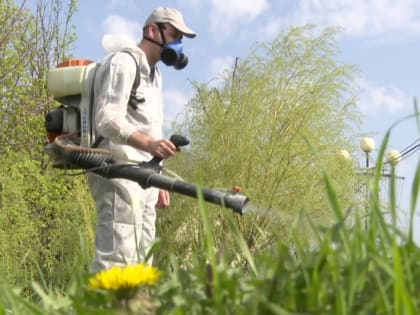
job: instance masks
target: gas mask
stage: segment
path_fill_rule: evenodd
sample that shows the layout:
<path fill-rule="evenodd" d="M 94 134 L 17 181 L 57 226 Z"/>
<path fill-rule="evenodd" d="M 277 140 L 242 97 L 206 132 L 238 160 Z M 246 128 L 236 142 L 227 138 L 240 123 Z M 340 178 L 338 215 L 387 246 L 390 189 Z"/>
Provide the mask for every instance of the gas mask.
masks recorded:
<path fill-rule="evenodd" d="M 185 68 L 188 63 L 188 57 L 182 52 L 183 46 L 182 40 L 176 40 L 167 44 L 163 31 L 164 29 L 164 24 L 158 24 L 158 27 L 163 43 L 160 43 L 148 37 L 144 37 L 144 38 L 161 47 L 161 59 L 164 64 L 168 66 L 172 66 L 178 70 Z"/>
<path fill-rule="evenodd" d="M 184 68 L 188 63 L 188 57 L 184 54 L 182 52 L 183 48 L 183 44 L 181 40 L 177 40 L 170 43 L 164 44 L 162 48 L 161 55 L 161 60 L 168 66 L 172 66 L 176 69 L 179 70 Z"/>

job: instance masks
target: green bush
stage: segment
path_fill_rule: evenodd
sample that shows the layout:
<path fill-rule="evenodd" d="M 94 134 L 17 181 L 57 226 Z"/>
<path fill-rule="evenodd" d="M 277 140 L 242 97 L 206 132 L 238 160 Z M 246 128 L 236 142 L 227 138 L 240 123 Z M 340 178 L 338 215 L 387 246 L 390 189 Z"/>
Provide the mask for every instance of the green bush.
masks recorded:
<path fill-rule="evenodd" d="M 77 177 L 63 176 L 62 172 L 49 169 L 42 169 L 40 162 L 32 159 L 24 153 L 10 152 L 2 155 L 2 163 L 0 167 L 1 200 L 0 211 L 0 268 L 9 282 L 20 287 L 28 288 L 33 280 L 42 281 L 55 286 L 65 286 L 71 276 L 80 256 L 80 236 L 89 241 L 89 246 L 93 246 L 93 229 L 95 216 L 94 207 L 89 193 L 86 188 L 83 177 Z"/>
<path fill-rule="evenodd" d="M 289 242 L 281 239 L 257 253 L 252 253 L 236 217 L 226 214 L 226 224 L 223 228 L 228 247 L 220 247 L 214 232 L 218 227 L 211 212 L 215 209 L 199 200 L 197 211 L 189 214 L 195 221 L 188 221 L 178 233 L 184 234 L 181 239 L 191 239 L 190 258 L 186 262 L 185 257 L 167 252 L 168 248 L 162 247 L 158 250 L 166 253 L 166 261 L 161 257 L 160 268 L 163 274 L 159 283 L 150 288 L 138 287 L 138 294 L 129 299 L 115 300 L 115 294 L 106 290 L 93 290 L 89 288 L 86 269 L 73 263 L 75 259 L 67 260 L 65 268 L 76 270 L 65 289 L 57 290 L 57 281 L 50 286 L 33 283 L 32 287 L 40 299 L 39 303 L 31 303 L 20 297 L 19 291 L 11 290 L 7 283 L 0 283 L 0 310 L 9 314 L 236 314 L 407 314 L 418 314 L 420 307 L 418 295 L 420 288 L 418 262 L 420 258 L 420 248 L 413 242 L 412 233 L 400 230 L 396 219 L 395 190 L 391 189 L 387 208 L 382 208 L 383 202 L 379 196 L 383 157 L 388 138 L 388 134 L 379 152 L 378 163 L 369 191 L 364 217 L 348 217 L 340 197 L 327 171 L 322 171 L 326 199 L 335 222 L 331 227 L 325 227 L 310 220 L 313 238 L 301 233 L 299 228 L 294 229 Z M 420 168 L 419 163 L 412 189 L 412 212 L 417 207 Z M 195 224 L 196 234 L 190 235 L 188 223 Z M 248 213 L 250 219 L 270 213 Z M 22 163 L 20 169 L 28 169 L 23 162 L 15 158 L 16 165 Z M 397 178 L 391 177 L 391 187 Z M 39 195 L 34 194 L 34 199 L 42 199 Z M 24 227 L 28 227 L 27 221 L 22 220 Z M 309 212 L 303 211 L 302 216 L 307 216 Z M 18 189 L 16 196 L 23 196 Z M 173 217 L 172 225 L 178 222 Z M 170 220 L 169 213 L 165 220 Z"/>
<path fill-rule="evenodd" d="M 255 252 L 269 245 L 280 237 L 285 240 L 291 237 L 291 229 L 303 208 L 310 213 L 311 219 L 319 224 L 330 225 L 334 220 L 326 199 L 320 169 L 327 167 L 334 176 L 332 180 L 341 197 L 344 207 L 353 207 L 359 203 L 358 196 L 352 188 L 357 182 L 354 163 L 344 163 L 337 153 L 345 147 L 352 152 L 354 135 L 359 116 L 357 111 L 354 84 L 356 70 L 352 66 L 341 63 L 337 58 L 336 29 L 330 28 L 319 31 L 315 28 L 307 27 L 292 27 L 277 36 L 271 43 L 256 43 L 250 55 L 238 58 L 233 68 L 221 74 L 219 85 L 196 83 L 194 96 L 187 105 L 184 118 L 174 129 L 191 137 L 191 144 L 184 153 L 165 164 L 190 181 L 198 180 L 205 186 L 227 189 L 240 185 L 257 207 L 272 210 L 273 216 L 239 220 L 241 230 L 246 234 L 247 242 Z M 220 223 L 221 228 L 214 231 L 220 244 L 224 241 L 225 213 L 218 211 L 209 211 L 213 221 Z M 307 220 L 298 223 L 302 234 L 310 231 Z M 253 224 L 255 220 L 266 233 L 263 238 Z M 190 214 L 186 211 L 186 223 Z M 306 143 L 311 142 L 313 149 Z M 319 157 L 313 154 L 314 149 Z"/>

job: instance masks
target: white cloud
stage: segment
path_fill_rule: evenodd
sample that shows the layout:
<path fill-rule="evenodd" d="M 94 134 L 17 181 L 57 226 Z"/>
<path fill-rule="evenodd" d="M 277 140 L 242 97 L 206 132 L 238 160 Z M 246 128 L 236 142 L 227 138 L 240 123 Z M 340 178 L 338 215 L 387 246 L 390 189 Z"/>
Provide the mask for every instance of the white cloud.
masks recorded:
<path fill-rule="evenodd" d="M 130 38 L 134 41 L 138 41 L 140 37 L 141 31 L 141 27 L 139 23 L 127 19 L 118 15 L 109 15 L 102 23 L 102 27 L 105 34 L 123 35 L 124 36 Z"/>
<path fill-rule="evenodd" d="M 211 78 L 219 76 L 225 71 L 234 67 L 234 58 L 230 56 L 226 56 L 224 57 L 217 57 L 212 59 L 209 66 L 209 71 Z"/>
<path fill-rule="evenodd" d="M 353 36 L 375 36 L 396 33 L 400 36 L 416 35 L 420 33 L 420 1 L 416 0 L 354 0 L 340 0 L 330 1 L 308 0 L 300 0 L 297 10 L 287 17 L 288 24 L 300 24 L 313 23 L 325 26 L 340 26 L 344 28 L 346 33 Z"/>
<path fill-rule="evenodd" d="M 377 113 L 399 113 L 410 108 L 412 101 L 402 90 L 392 86 L 381 86 L 374 82 L 362 79 L 358 82 L 361 88 L 361 97 L 359 103 L 359 109 L 365 114 L 369 115 Z"/>
<path fill-rule="evenodd" d="M 224 72 L 230 69 L 233 69 L 234 65 L 234 58 L 230 56 L 226 56 L 224 57 L 218 57 L 214 58 L 210 61 L 209 68 L 209 76 L 211 80 L 210 85 L 211 86 L 217 87 L 220 83 L 222 83 L 224 76 Z"/>
<path fill-rule="evenodd" d="M 218 33 L 218 35 L 227 35 L 236 29 L 238 22 L 246 24 L 253 20 L 270 7 L 267 0 L 212 0 L 211 3 L 210 16 L 211 20 L 210 25 L 212 31 Z"/>
<path fill-rule="evenodd" d="M 116 52 L 124 48 L 130 47 L 134 47 L 136 46 L 136 42 L 130 37 L 124 34 L 105 34 L 102 39 L 102 45 L 105 50 L 109 53 Z"/>
<path fill-rule="evenodd" d="M 170 90 L 164 90 L 163 96 L 164 98 L 164 109 L 165 121 L 172 121 L 176 120 L 178 115 L 184 111 L 185 106 L 188 102 L 190 98 L 189 96 L 178 90 L 172 89 Z"/>

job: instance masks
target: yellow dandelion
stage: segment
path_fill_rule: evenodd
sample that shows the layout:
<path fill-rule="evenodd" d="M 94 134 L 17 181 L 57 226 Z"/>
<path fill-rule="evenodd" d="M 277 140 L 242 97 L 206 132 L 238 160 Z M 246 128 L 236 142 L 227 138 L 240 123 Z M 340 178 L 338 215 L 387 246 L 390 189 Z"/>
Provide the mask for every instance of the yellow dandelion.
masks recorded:
<path fill-rule="evenodd" d="M 89 285 L 91 289 L 101 289 L 105 290 L 116 291 L 139 288 L 139 287 L 148 285 L 151 286 L 155 285 L 160 277 L 161 273 L 157 268 L 144 264 L 135 264 L 137 265 L 117 266 L 111 267 L 110 269 L 101 271 L 93 276 L 89 280 Z"/>

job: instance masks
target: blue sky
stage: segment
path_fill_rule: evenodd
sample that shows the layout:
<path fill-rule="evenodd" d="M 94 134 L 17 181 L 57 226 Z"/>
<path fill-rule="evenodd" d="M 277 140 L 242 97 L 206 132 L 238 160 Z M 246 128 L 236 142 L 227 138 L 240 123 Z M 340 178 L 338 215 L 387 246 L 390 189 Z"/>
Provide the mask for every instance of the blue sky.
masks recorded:
<path fill-rule="evenodd" d="M 78 37 L 73 50 L 75 57 L 99 60 L 107 53 L 102 46 L 103 35 L 127 36 L 137 43 L 140 38 L 142 23 L 156 6 L 174 7 L 182 11 L 187 24 L 198 33 L 197 39 L 184 39 L 184 51 L 190 59 L 189 66 L 180 72 L 163 66 L 165 110 L 167 123 L 176 117 L 193 93 L 190 81 L 207 82 L 225 68 L 232 67 L 235 57 L 247 57 L 253 44 L 257 41 L 271 40 L 281 31 L 291 25 L 316 24 L 320 26 L 341 26 L 343 30 L 338 39 L 340 54 L 337 59 L 357 66 L 361 74 L 358 82 L 361 87 L 358 106 L 364 116 L 362 128 L 354 143 L 358 144 L 362 136 L 374 137 L 378 148 L 388 127 L 397 120 L 413 113 L 413 97 L 420 97 L 419 83 L 420 67 L 420 1 L 416 0 L 233 0 L 179 0 L 163 1 L 129 0 L 79 0 L 79 9 L 74 20 Z M 403 208 L 408 208 L 412 177 L 418 162 L 418 153 L 400 162 L 397 168 L 398 175 L 405 178 L 400 185 L 399 201 Z M 389 149 L 403 150 L 420 137 L 413 118 L 397 126 L 392 134 Z M 351 152 L 353 158 L 361 159 L 362 153 Z M 420 233 L 415 237 L 420 240 Z"/>

